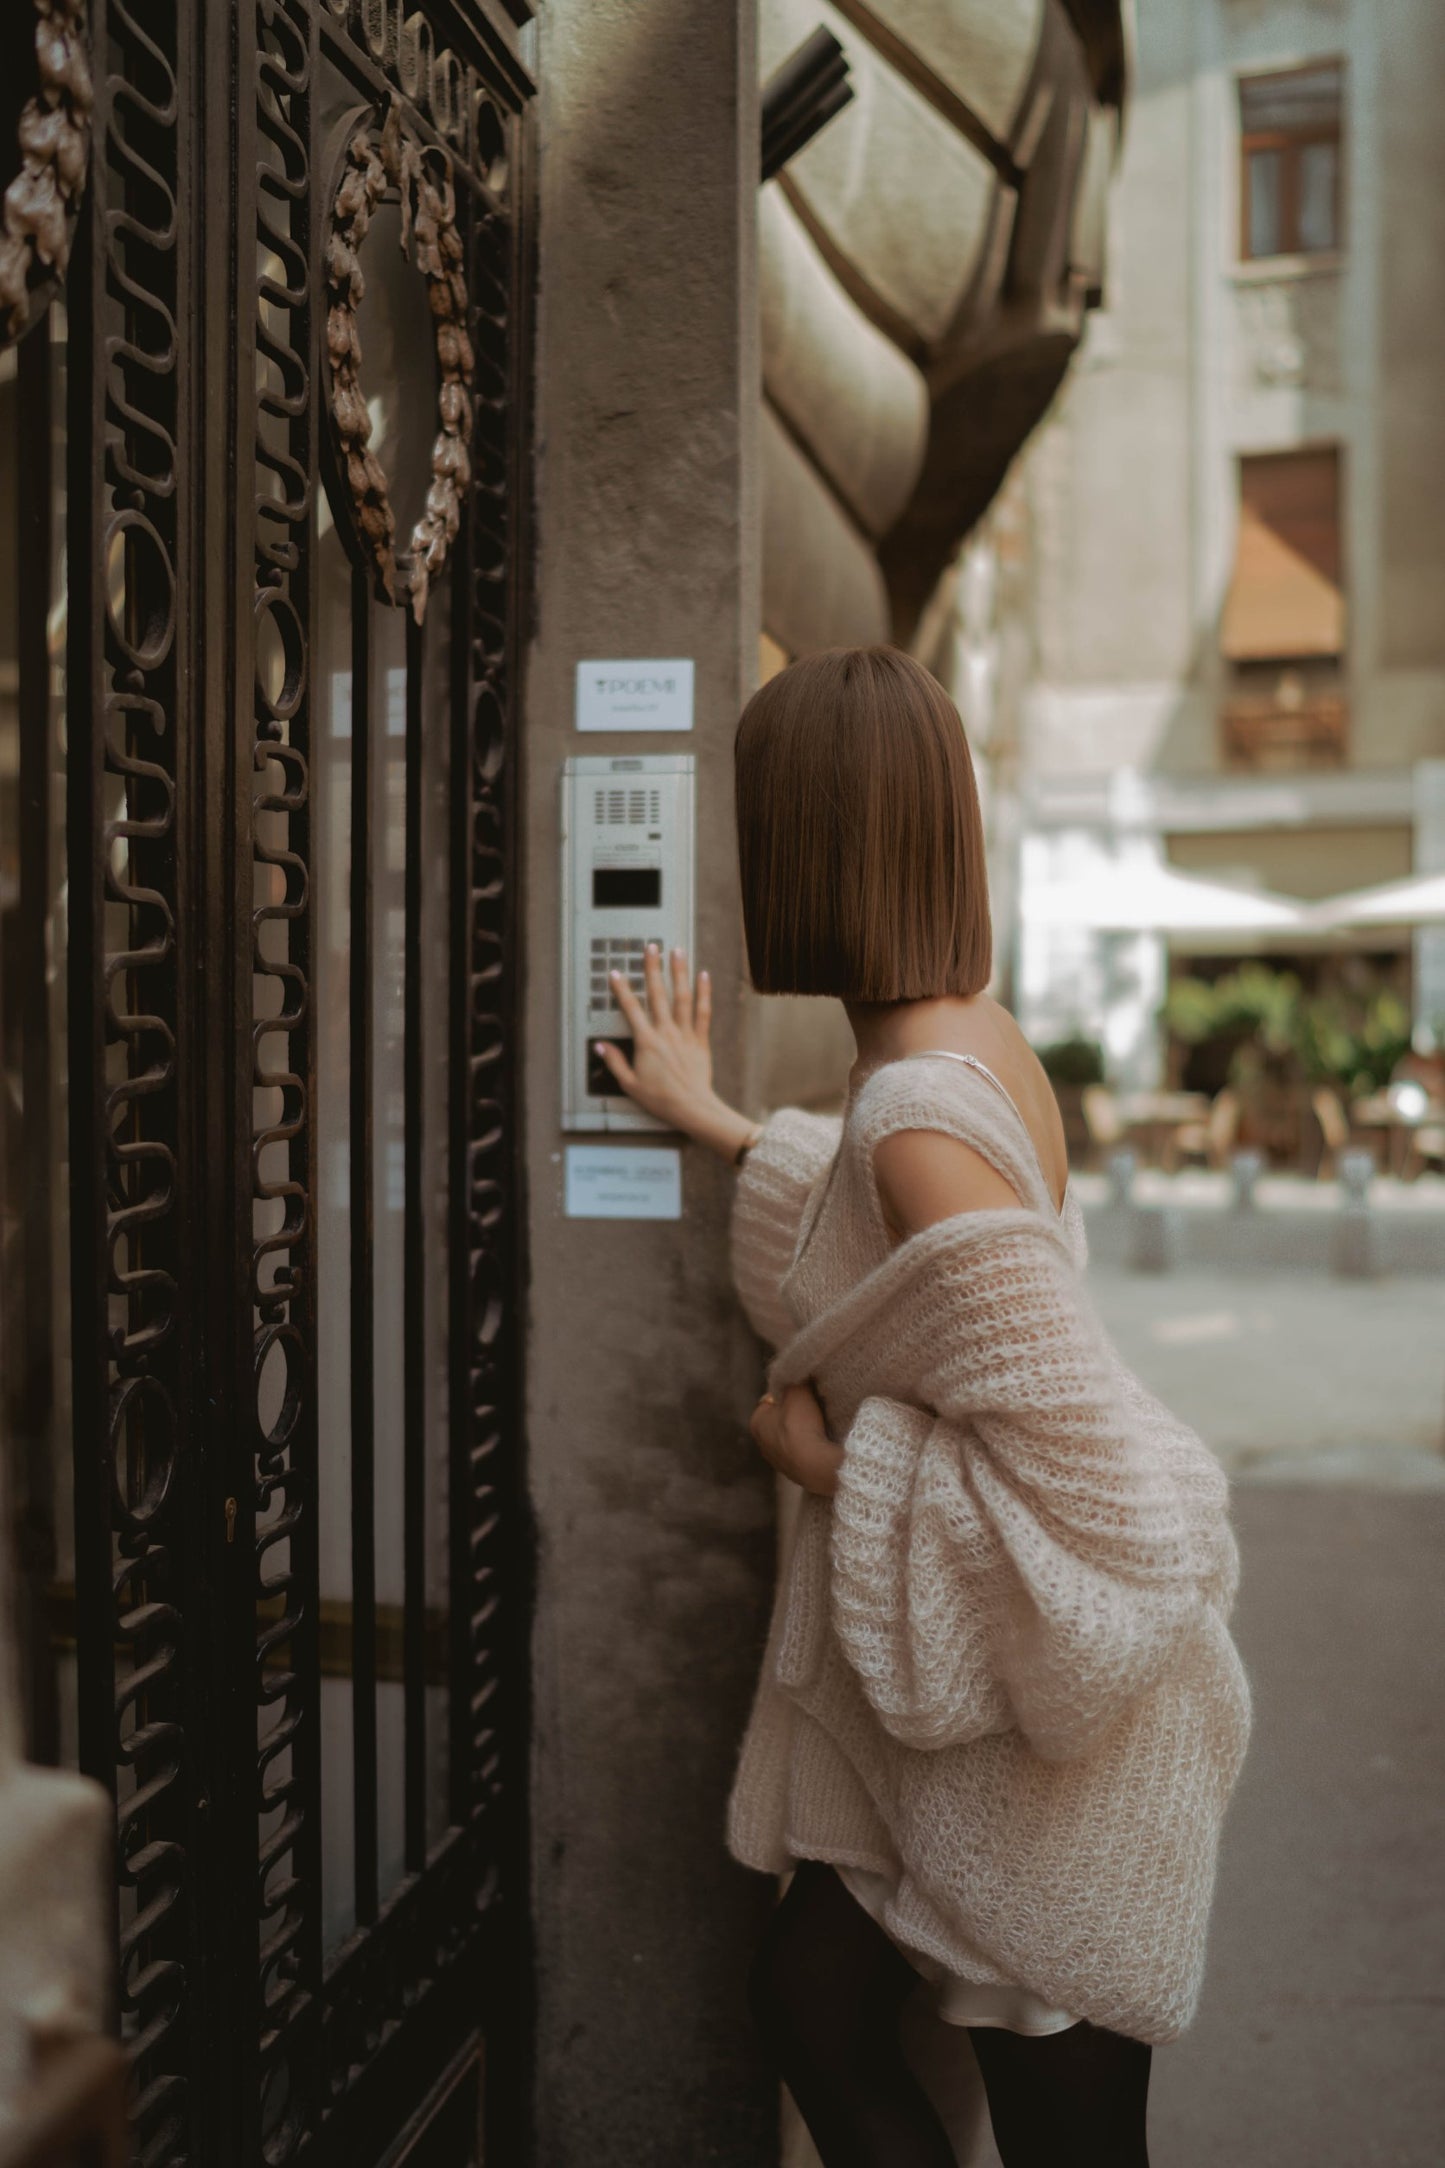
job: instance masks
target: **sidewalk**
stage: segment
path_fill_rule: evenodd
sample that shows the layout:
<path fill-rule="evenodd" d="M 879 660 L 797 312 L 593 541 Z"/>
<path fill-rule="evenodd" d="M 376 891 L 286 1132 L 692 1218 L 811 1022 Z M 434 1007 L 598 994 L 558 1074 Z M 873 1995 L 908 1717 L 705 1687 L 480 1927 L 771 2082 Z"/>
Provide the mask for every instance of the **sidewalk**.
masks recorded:
<path fill-rule="evenodd" d="M 1192 1268 L 1153 1276 L 1094 1264 L 1087 1277 L 1094 1300 L 1123 1357 L 1173 1410 L 1195 1425 L 1234 1476 L 1260 1480 L 1362 1482 L 1386 1488 L 1445 1489 L 1445 1280 L 1415 1275 L 1361 1282 L 1277 1271 L 1227 1275 Z"/>
<path fill-rule="evenodd" d="M 1153 2168 L 1437 2168 L 1445 2154 L 1445 1581 L 1445 1499 L 1340 1488 L 1239 1487 L 1234 1504 L 1244 1563 L 1236 1632 L 1256 1697 L 1255 1735 L 1226 1828 L 1203 2006 L 1191 2032 L 1157 2056 L 1150 2127 Z"/>
<path fill-rule="evenodd" d="M 1232 1473 L 1243 1574 L 1235 1628 L 1257 1700 L 1254 1739 L 1226 1829 L 1203 2006 L 1189 2035 L 1157 2058 L 1151 2127 L 1154 2168 L 1435 2168 L 1445 2156 L 1445 1319 L 1445 1281 L 1413 1277 L 1361 1283 L 1276 1273 L 1225 1277 L 1198 1271 L 1167 1276 L 1091 1272 L 1095 1299 L 1126 1360 L 1208 1439 Z"/>

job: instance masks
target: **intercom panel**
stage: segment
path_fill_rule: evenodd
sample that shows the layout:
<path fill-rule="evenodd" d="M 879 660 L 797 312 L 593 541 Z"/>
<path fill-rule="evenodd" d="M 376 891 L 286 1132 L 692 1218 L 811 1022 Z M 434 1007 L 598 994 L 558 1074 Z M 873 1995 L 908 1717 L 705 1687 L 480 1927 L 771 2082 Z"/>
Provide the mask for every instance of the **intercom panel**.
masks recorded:
<path fill-rule="evenodd" d="M 643 955 L 648 940 L 658 941 L 665 973 L 671 947 L 681 945 L 694 972 L 694 755 L 662 752 L 650 755 L 574 756 L 564 762 L 562 777 L 562 1127 L 579 1131 L 655 1131 L 665 1128 L 624 1093 L 592 1046 L 599 1037 L 617 1041 L 630 1056 L 631 1032 L 611 993 L 608 972 L 617 967 L 644 1000 Z"/>

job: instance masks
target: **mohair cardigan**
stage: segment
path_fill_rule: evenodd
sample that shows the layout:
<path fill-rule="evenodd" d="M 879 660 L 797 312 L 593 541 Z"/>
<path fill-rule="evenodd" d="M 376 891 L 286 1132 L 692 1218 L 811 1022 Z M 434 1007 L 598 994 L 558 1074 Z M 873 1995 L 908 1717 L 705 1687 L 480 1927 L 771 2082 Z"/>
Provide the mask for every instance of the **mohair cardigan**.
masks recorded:
<path fill-rule="evenodd" d="M 1249 1691 L 1226 1625 L 1238 1575 L 1223 1472 L 1205 1446 L 1128 1372 L 1104 1333 L 1083 1288 L 1084 1226 L 1073 1195 L 1057 1213 L 1022 1118 L 989 1081 L 949 1059 L 913 1056 L 865 1075 L 841 1121 L 785 1107 L 767 1122 L 738 1179 L 730 1233 L 734 1282 L 751 1323 L 776 1349 L 768 1389 L 811 1379 L 844 1456 L 835 1498 L 804 1495 L 782 1568 L 764 1664 L 728 1807 L 728 1847 L 741 1862 L 776 1874 L 802 1856 L 871 1868 L 894 1885 L 884 1922 L 898 1942 L 965 1979 L 1022 1984 L 1054 2006 L 1151 2043 L 1177 2037 L 1197 2006 L 1220 1823 L 1249 1735 Z M 890 1248 L 871 1169 L 876 1142 L 898 1128 L 942 1129 L 971 1145 L 1011 1182 L 1022 1206 L 954 1215 Z"/>

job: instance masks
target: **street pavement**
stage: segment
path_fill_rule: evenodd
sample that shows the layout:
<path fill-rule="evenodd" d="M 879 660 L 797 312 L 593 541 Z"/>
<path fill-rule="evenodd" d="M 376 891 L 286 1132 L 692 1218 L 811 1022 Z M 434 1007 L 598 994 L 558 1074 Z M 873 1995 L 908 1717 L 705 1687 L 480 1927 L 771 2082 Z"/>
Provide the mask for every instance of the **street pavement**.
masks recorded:
<path fill-rule="evenodd" d="M 1427 1277 L 1349 1283 L 1310 1275 L 1090 1274 L 1096 1301 L 1123 1354 L 1174 1409 L 1196 1424 L 1232 1472 L 1243 1577 L 1234 1627 L 1255 1694 L 1255 1735 L 1225 1831 L 1204 1998 L 1190 2033 L 1156 2057 L 1150 2156 L 1164 2168 L 1440 2168 L 1445 2161 L 1445 1284 Z"/>
<path fill-rule="evenodd" d="M 1255 1695 L 1255 1734 L 1225 1830 L 1204 1997 L 1195 2026 L 1156 2056 L 1150 2125 L 1153 2168 L 1441 2168 L 1445 2143 L 1445 1495 L 1343 1486 L 1240 1483 L 1234 1496 L 1243 1570 L 1235 1630 Z"/>
<path fill-rule="evenodd" d="M 1194 1423 L 1234 1477 L 1260 1480 L 1355 1482 L 1374 1488 L 1445 1488 L 1445 1281 L 1427 1274 L 1358 1281 L 1282 1271 L 1229 1274 L 1190 1269 L 1150 1275 L 1089 1267 L 1088 1283 L 1098 1310 L 1124 1358 L 1175 1412 Z"/>

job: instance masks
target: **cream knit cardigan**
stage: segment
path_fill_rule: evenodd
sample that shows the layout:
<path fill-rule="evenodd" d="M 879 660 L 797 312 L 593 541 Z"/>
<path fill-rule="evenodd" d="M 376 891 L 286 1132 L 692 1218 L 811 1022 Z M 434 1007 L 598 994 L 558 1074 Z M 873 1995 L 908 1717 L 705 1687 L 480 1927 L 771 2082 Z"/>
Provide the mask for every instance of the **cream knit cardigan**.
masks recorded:
<path fill-rule="evenodd" d="M 1120 1362 L 1082 1287 L 1083 1226 L 1075 1199 L 1056 1213 L 1023 1122 L 987 1081 L 953 1062 L 914 1057 L 866 1076 L 843 1122 L 784 1108 L 767 1122 L 738 1179 L 731 1229 L 734 1280 L 751 1323 L 776 1348 L 768 1388 L 811 1378 L 844 1456 L 835 1498 L 804 1496 L 781 1576 L 764 1665 L 728 1809 L 728 1847 L 745 1864 L 776 1873 L 803 1855 L 882 1871 L 895 1887 L 885 1922 L 898 1941 L 967 1979 L 1021 1983 L 1053 2005 L 1148 2042 L 1177 2037 L 1197 2005 L 1220 1823 L 1249 1735 L 1249 1691 L 1226 1625 L 1238 1574 L 1224 1477 L 1212 1455 Z M 946 1218 L 889 1250 L 871 1173 L 878 1138 L 909 1126 L 947 1130 L 972 1145 L 1011 1181 L 1024 1206 Z M 836 1292 L 809 1315 L 807 1284 Z"/>

